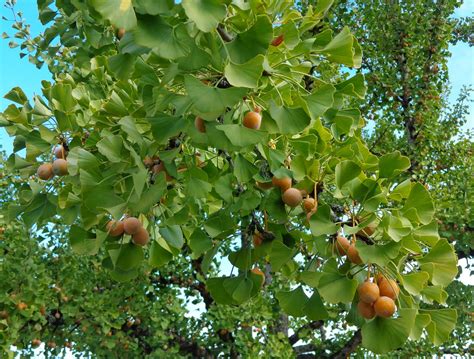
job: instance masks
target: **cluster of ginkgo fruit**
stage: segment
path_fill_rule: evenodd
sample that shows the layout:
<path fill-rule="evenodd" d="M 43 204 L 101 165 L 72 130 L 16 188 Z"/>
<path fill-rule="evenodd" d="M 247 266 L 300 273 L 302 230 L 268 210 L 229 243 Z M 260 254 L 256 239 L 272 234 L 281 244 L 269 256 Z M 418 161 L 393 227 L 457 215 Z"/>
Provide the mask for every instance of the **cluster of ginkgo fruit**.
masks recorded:
<path fill-rule="evenodd" d="M 397 299 L 400 290 L 398 285 L 395 280 L 389 279 L 380 274 L 374 278 L 367 280 L 358 287 L 358 292 L 359 300 L 357 308 L 361 316 L 367 319 L 371 319 L 377 316 L 385 318 L 389 318 L 395 313 L 396 309 L 395 300 Z"/>
<path fill-rule="evenodd" d="M 356 241 L 351 242 L 345 237 L 341 235 L 338 235 L 334 243 L 334 247 L 337 254 L 341 256 L 347 255 L 349 261 L 355 264 L 359 265 L 363 263 L 355 244 Z"/>
<path fill-rule="evenodd" d="M 292 179 L 289 177 L 279 177 L 273 176 L 271 183 L 257 182 L 257 187 L 265 190 L 274 187 L 280 188 L 282 195 L 282 201 L 291 208 L 295 208 L 302 204 L 304 209 L 306 213 L 311 213 L 315 211 L 317 207 L 317 203 L 316 199 L 309 196 L 305 190 L 302 190 L 292 187 Z"/>
<path fill-rule="evenodd" d="M 37 176 L 43 180 L 47 180 L 51 179 L 54 175 L 59 176 L 63 176 L 68 173 L 66 157 L 67 155 L 67 151 L 64 146 L 65 145 L 60 144 L 54 148 L 53 152 L 56 159 L 51 163 L 45 163 L 40 165 L 37 170 Z"/>
<path fill-rule="evenodd" d="M 119 237 L 125 234 L 131 235 L 133 243 L 141 246 L 145 246 L 149 240 L 149 235 L 147 231 L 143 226 L 141 222 L 135 217 L 128 217 L 123 220 L 115 221 L 116 220 L 111 220 L 107 223 L 106 228 L 109 235 L 113 237 Z"/>
<path fill-rule="evenodd" d="M 261 123 L 262 121 L 261 110 L 259 107 L 255 107 L 254 111 L 250 111 L 246 113 L 242 121 L 242 125 L 247 128 L 256 130 L 260 129 Z M 194 125 L 197 130 L 202 133 L 206 133 L 206 121 L 202 117 L 198 116 L 194 120 Z"/>

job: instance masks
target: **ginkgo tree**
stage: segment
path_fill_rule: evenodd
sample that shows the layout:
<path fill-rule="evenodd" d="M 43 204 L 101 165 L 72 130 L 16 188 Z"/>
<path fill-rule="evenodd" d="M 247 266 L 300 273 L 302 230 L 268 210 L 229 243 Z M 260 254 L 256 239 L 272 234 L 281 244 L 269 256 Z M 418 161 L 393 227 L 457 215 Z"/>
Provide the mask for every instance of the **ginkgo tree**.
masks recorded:
<path fill-rule="evenodd" d="M 245 307 L 268 296 L 283 318 L 289 316 L 306 323 L 306 329 L 316 329 L 333 316 L 347 312 L 345 322 L 358 328 L 352 341 L 375 353 L 386 353 L 426 334 L 436 346 L 447 339 L 456 322 L 456 310 L 444 307 L 447 295 L 444 289 L 457 274 L 457 258 L 450 243 L 438 235 L 435 209 L 428 190 L 422 184 L 399 178 L 410 166 L 410 160 L 397 151 L 379 157 L 370 152 L 360 135 L 365 123 L 358 109 L 350 106 L 351 99 L 364 97 L 366 90 L 363 74 L 353 71 L 361 66 L 362 48 L 347 27 L 335 34 L 323 20 L 333 1 L 323 0 L 301 13 L 292 1 L 202 1 L 96 0 L 53 3 L 39 0 L 40 20 L 48 27 L 42 36 L 31 38 L 28 27 L 18 21 L 16 38 L 24 39 L 21 47 L 36 66 L 48 65 L 54 81 L 43 81 L 42 94 L 29 99 L 18 86 L 4 96 L 13 102 L 1 115 L 0 122 L 14 139 L 14 152 L 7 161 L 7 168 L 21 177 L 17 199 L 5 209 L 9 220 L 19 219 L 36 231 L 58 220 L 67 227 L 70 248 L 79 256 L 93 256 L 113 281 L 139 281 L 149 269 L 163 273 L 177 262 L 189 261 L 194 269 L 192 282 L 208 308 Z M 221 349 L 210 345 L 192 346 L 188 352 L 196 356 L 217 356 Z M 262 328 L 261 341 L 270 332 L 276 328 Z M 238 357 L 238 347 L 231 347 L 229 356 Z M 218 334 L 232 342 L 231 332 Z"/>

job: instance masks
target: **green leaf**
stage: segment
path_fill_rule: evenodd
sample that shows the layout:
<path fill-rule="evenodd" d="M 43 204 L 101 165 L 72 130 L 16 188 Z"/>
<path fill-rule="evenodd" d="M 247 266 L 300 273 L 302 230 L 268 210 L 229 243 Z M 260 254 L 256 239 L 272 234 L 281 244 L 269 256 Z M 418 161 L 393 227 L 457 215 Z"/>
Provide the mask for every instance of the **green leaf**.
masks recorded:
<path fill-rule="evenodd" d="M 431 319 L 429 315 L 425 314 L 417 314 L 416 317 L 414 325 L 410 334 L 410 339 L 415 340 L 419 340 L 422 334 L 424 329 L 431 321 Z"/>
<path fill-rule="evenodd" d="M 329 206 L 325 204 L 320 204 L 316 213 L 311 216 L 310 221 L 310 226 L 311 232 L 313 236 L 319 236 L 327 234 L 332 234 L 336 232 L 338 227 L 332 220 L 331 215 L 331 210 Z"/>
<path fill-rule="evenodd" d="M 451 333 L 454 329 L 456 325 L 457 321 L 457 313 L 455 309 L 440 309 L 436 310 L 420 310 L 420 313 L 429 315 L 431 319 L 431 323 L 427 325 L 426 330 L 428 334 L 429 339 L 437 346 L 448 340 Z"/>
<path fill-rule="evenodd" d="M 242 270 L 247 271 L 249 270 L 253 262 L 252 257 L 252 252 L 251 248 L 243 248 L 237 251 L 233 252 L 231 252 L 228 256 L 228 258 L 231 264 L 238 268 Z"/>
<path fill-rule="evenodd" d="M 384 230 L 393 241 L 399 242 L 403 238 L 411 233 L 412 228 L 409 221 L 403 217 L 398 217 L 388 214 L 384 218 L 381 224 Z"/>
<path fill-rule="evenodd" d="M 209 182 L 207 173 L 200 169 L 196 167 L 191 167 L 187 172 L 186 176 L 188 180 L 187 189 L 187 194 L 192 197 L 197 198 L 204 198 L 212 190 L 212 186 Z"/>
<path fill-rule="evenodd" d="M 183 0 L 182 5 L 184 9 L 186 14 L 191 20 L 195 22 L 197 27 L 204 32 L 209 32 L 217 27 L 218 23 L 223 20 L 226 15 L 226 6 L 219 0 Z"/>
<path fill-rule="evenodd" d="M 401 244 L 396 242 L 390 242 L 386 244 L 382 245 L 378 244 L 372 245 L 368 245 L 361 241 L 357 241 L 356 246 L 359 252 L 359 254 L 364 263 L 370 262 L 378 265 L 384 267 L 392 260 L 398 256 Z"/>
<path fill-rule="evenodd" d="M 312 120 L 315 120 L 321 116 L 330 108 L 331 108 L 334 102 L 334 95 L 336 90 L 333 85 L 329 84 L 324 84 L 324 85 L 315 90 L 312 94 L 303 97 L 305 105 L 305 109 L 310 116 Z"/>
<path fill-rule="evenodd" d="M 160 267 L 168 263 L 173 257 L 172 253 L 171 253 L 161 246 L 158 242 L 154 241 L 153 241 L 150 248 L 149 259 L 149 264 L 154 267 Z"/>
<path fill-rule="evenodd" d="M 363 99 L 365 96 L 367 88 L 365 84 L 364 74 L 359 73 L 347 80 L 340 83 L 336 85 L 336 89 L 337 89 L 339 93 Z"/>
<path fill-rule="evenodd" d="M 210 293 L 212 297 L 217 303 L 227 305 L 236 304 L 235 300 L 232 297 L 225 289 L 224 284 L 228 277 L 219 277 L 215 278 L 209 278 L 206 282 L 206 286 Z"/>
<path fill-rule="evenodd" d="M 185 87 L 187 92 L 193 103 L 195 108 L 201 115 L 209 117 L 217 117 L 225 112 L 226 107 L 232 107 L 240 101 L 241 101 L 247 92 L 247 89 L 243 88 L 234 88 L 222 89 L 206 86 L 193 76 L 185 76 Z"/>
<path fill-rule="evenodd" d="M 160 233 L 166 241 L 169 244 L 174 247 L 179 249 L 183 246 L 184 242 L 184 240 L 182 232 L 181 227 L 177 225 L 172 225 L 174 226 L 161 227 L 159 230 Z"/>
<path fill-rule="evenodd" d="M 77 103 L 72 94 L 72 86 L 69 84 L 61 83 L 57 83 L 51 87 L 51 93 L 52 101 L 54 108 L 63 112 L 66 113 L 72 112 L 77 104 Z"/>
<path fill-rule="evenodd" d="M 416 228 L 413 232 L 413 235 L 416 239 L 421 241 L 431 246 L 433 246 L 439 241 L 440 237 L 438 231 L 438 224 L 436 220 L 433 220 L 430 224 Z"/>
<path fill-rule="evenodd" d="M 329 315 L 322 301 L 318 291 L 314 290 L 313 296 L 311 296 L 303 309 L 303 313 L 310 319 L 314 321 L 317 320 L 324 320 L 329 318 Z"/>
<path fill-rule="evenodd" d="M 224 282 L 224 286 L 228 292 L 232 292 L 232 297 L 236 302 L 237 304 L 241 304 L 249 300 L 252 296 L 252 289 L 255 287 L 253 282 L 250 278 L 240 277 L 235 278 L 230 278 Z M 227 285 L 231 283 L 231 285 Z"/>
<path fill-rule="evenodd" d="M 408 198 L 409 195 L 411 190 L 411 182 L 410 178 L 409 178 L 404 181 L 396 186 L 390 194 L 390 198 L 392 198 L 397 201 L 401 201 L 403 199 Z"/>
<path fill-rule="evenodd" d="M 348 27 L 344 27 L 342 31 L 331 40 L 330 43 L 321 49 L 315 50 L 326 55 L 330 61 L 346 65 L 351 67 L 358 68 L 361 66 L 362 56 L 362 52 L 360 47 L 357 41 L 350 31 Z"/>
<path fill-rule="evenodd" d="M 326 301 L 330 303 L 349 303 L 353 300 L 358 284 L 357 280 L 347 278 L 346 275 L 340 273 L 337 267 L 337 263 L 335 259 L 331 257 L 326 263 L 323 268 L 323 270 L 319 280 L 317 288 L 320 294 L 324 299 Z"/>
<path fill-rule="evenodd" d="M 112 24 L 118 28 L 124 28 L 126 31 L 135 27 L 137 22 L 135 14 L 132 3 L 132 0 L 90 0 L 95 9 L 105 18 L 109 20 Z"/>
<path fill-rule="evenodd" d="M 79 147 L 75 147 L 69 152 L 67 160 L 68 162 L 68 170 L 69 174 L 73 176 L 77 174 L 79 169 L 83 169 L 88 171 L 93 172 L 99 167 L 100 167 L 100 163 L 95 156 L 86 150 L 78 146 Z"/>
<path fill-rule="evenodd" d="M 242 183 L 246 183 L 247 182 L 258 172 L 258 168 L 246 159 L 242 155 L 238 154 L 235 158 L 234 163 L 234 174 L 238 181 Z"/>
<path fill-rule="evenodd" d="M 205 231 L 212 237 L 210 238 L 215 238 L 225 233 L 233 232 L 235 225 L 232 219 L 228 213 L 224 211 L 219 211 L 209 217 L 209 219 L 205 222 L 204 227 Z"/>
<path fill-rule="evenodd" d="M 427 283 L 429 279 L 429 274 L 426 272 L 418 272 L 414 273 L 410 273 L 405 275 L 401 274 L 403 286 L 406 291 L 412 295 L 419 295 L 424 287 L 426 287 Z"/>
<path fill-rule="evenodd" d="M 140 169 L 136 172 L 132 174 L 133 181 L 134 187 L 133 187 L 138 197 L 142 195 L 144 187 L 147 182 L 148 176 L 148 172 L 146 169 L 142 168 L 143 169 Z"/>
<path fill-rule="evenodd" d="M 80 255 L 93 255 L 97 254 L 102 243 L 102 241 L 96 238 L 94 234 L 85 230 L 77 225 L 73 225 L 70 229 L 69 234 L 69 242 L 74 252 Z M 105 239 L 105 235 L 103 238 Z"/>
<path fill-rule="evenodd" d="M 269 45 L 273 38 L 273 30 L 271 20 L 265 15 L 259 15 L 256 21 L 251 28 L 250 28 L 245 32 L 239 34 L 229 43 L 225 45 L 227 48 L 232 62 L 241 64 L 246 62 L 260 54 L 266 54 Z"/>
<path fill-rule="evenodd" d="M 269 109 L 270 114 L 277 124 L 279 129 L 282 134 L 296 134 L 304 130 L 310 124 L 311 120 L 310 118 L 302 108 L 290 108 L 282 106 L 278 106 L 273 102 L 271 101 Z"/>
<path fill-rule="evenodd" d="M 270 255 L 270 262 L 272 266 L 272 271 L 279 271 L 282 266 L 290 261 L 293 257 L 295 253 L 294 250 L 286 246 L 283 242 L 277 240 L 273 240 Z"/>
<path fill-rule="evenodd" d="M 142 247 L 136 245 L 131 243 L 121 245 L 118 255 L 117 259 L 115 261 L 115 266 L 121 270 L 128 271 L 139 266 L 143 260 L 143 251 Z"/>
<path fill-rule="evenodd" d="M 166 189 L 166 181 L 164 172 L 159 174 L 155 179 L 155 183 L 148 188 L 142 195 L 138 201 L 130 203 L 130 207 L 136 212 L 145 213 L 149 211 L 149 209 L 159 203 Z"/>
<path fill-rule="evenodd" d="M 423 185 L 419 183 L 415 183 L 413 186 L 402 210 L 402 212 L 406 217 L 415 222 L 425 224 L 429 224 L 433 219 L 434 213 L 435 211 L 432 199 L 427 189 Z"/>
<path fill-rule="evenodd" d="M 134 6 L 137 12 L 146 14 L 155 15 L 162 13 L 167 13 L 173 8 L 174 4 L 174 0 L 162 0 L 158 1 L 152 0 L 134 0 Z"/>
<path fill-rule="evenodd" d="M 101 154 L 105 156 L 110 162 L 121 162 L 123 159 L 121 154 L 123 143 L 123 141 L 121 137 L 117 135 L 109 135 L 100 140 L 97 144 L 97 148 Z"/>
<path fill-rule="evenodd" d="M 416 260 L 420 263 L 421 270 L 428 272 L 430 276 L 430 281 L 435 285 L 447 286 L 457 274 L 457 258 L 451 243 L 450 245 L 446 239 L 441 239 L 426 255 Z"/>
<path fill-rule="evenodd" d="M 280 305 L 284 312 L 292 316 L 296 317 L 300 317 L 306 314 L 304 310 L 309 300 L 300 285 L 299 287 L 291 291 L 278 291 L 275 295 Z"/>
<path fill-rule="evenodd" d="M 216 128 L 220 131 L 224 132 L 226 136 L 233 145 L 239 147 L 244 147 L 256 145 L 256 144 L 265 142 L 267 137 L 267 133 L 259 130 L 250 129 L 245 127 L 241 125 L 233 124 L 227 125 L 217 125 Z"/>
<path fill-rule="evenodd" d="M 336 165 L 335 173 L 336 185 L 341 191 L 345 185 L 349 182 L 358 177 L 361 172 L 361 169 L 355 162 L 348 160 L 340 162 Z"/>
<path fill-rule="evenodd" d="M 173 27 L 166 22 L 161 16 L 143 15 L 139 17 L 137 26 L 133 32 L 134 38 L 136 44 L 150 48 L 159 56 L 171 60 L 186 56 L 189 52 L 189 44 L 190 38 L 183 24 Z"/>
<path fill-rule="evenodd" d="M 220 176 L 218 180 L 214 183 L 214 188 L 217 194 L 225 201 L 229 203 L 233 202 L 233 184 L 234 176 L 231 174 L 225 174 L 227 175 Z"/>
<path fill-rule="evenodd" d="M 198 258 L 199 257 L 210 249 L 212 248 L 212 242 L 211 240 L 205 232 L 198 228 L 193 231 L 193 232 L 189 240 L 189 245 L 193 253 L 194 258 Z"/>
<path fill-rule="evenodd" d="M 242 64 L 237 64 L 230 61 L 225 67 L 224 74 L 226 78 L 232 86 L 239 87 L 254 88 L 258 87 L 258 83 L 262 75 L 263 67 L 264 55 L 259 55 L 254 58 Z"/>
<path fill-rule="evenodd" d="M 286 211 L 285 206 L 281 199 L 281 192 L 279 188 L 276 188 L 269 191 L 263 199 L 261 207 L 266 210 L 269 216 L 280 223 L 284 223 L 287 219 L 287 215 Z"/>
<path fill-rule="evenodd" d="M 134 69 L 136 58 L 135 56 L 126 53 L 124 54 L 119 54 L 112 56 L 108 58 L 108 66 L 110 70 L 115 76 L 118 79 L 124 81 L 129 79 Z"/>
<path fill-rule="evenodd" d="M 129 140 L 133 142 L 141 144 L 143 142 L 143 138 L 139 131 L 138 130 L 137 125 L 134 120 L 131 116 L 127 116 L 123 118 L 118 122 L 121 126 L 122 131 L 127 134 Z"/>
<path fill-rule="evenodd" d="M 56 213 L 56 205 L 50 202 L 54 197 L 49 196 L 45 194 L 37 194 L 29 204 L 24 208 L 24 212 L 22 216 L 23 220 L 28 227 L 32 227 L 33 225 L 38 224 L 53 217 Z"/>
<path fill-rule="evenodd" d="M 416 311 L 415 309 L 399 309 L 400 316 L 397 318 L 392 318 L 388 319 L 377 317 L 373 320 L 363 325 L 362 330 L 362 344 L 364 347 L 377 354 L 382 354 L 401 347 L 405 342 L 409 336 L 415 323 Z"/>
<path fill-rule="evenodd" d="M 397 175 L 407 170 L 410 166 L 410 161 L 408 157 L 404 156 L 403 157 L 399 151 L 394 151 L 394 152 L 386 154 L 379 158 L 379 178 L 389 178 Z"/>
<path fill-rule="evenodd" d="M 183 117 L 176 117 L 163 114 L 159 114 L 161 115 L 151 118 L 146 119 L 150 122 L 153 136 L 159 143 L 163 144 L 168 142 L 169 138 L 175 136 L 185 129 L 185 121 Z"/>
<path fill-rule="evenodd" d="M 444 305 L 446 304 L 446 300 L 448 296 L 448 293 L 444 290 L 442 286 L 438 285 L 434 286 L 428 286 L 422 290 L 421 295 L 422 293 L 423 301 L 426 303 L 433 304 L 434 301 Z"/>
<path fill-rule="evenodd" d="M 28 98 L 20 87 L 14 87 L 14 88 L 10 90 L 7 94 L 4 95 L 4 98 L 17 103 L 21 105 L 24 105 L 28 100 Z"/>

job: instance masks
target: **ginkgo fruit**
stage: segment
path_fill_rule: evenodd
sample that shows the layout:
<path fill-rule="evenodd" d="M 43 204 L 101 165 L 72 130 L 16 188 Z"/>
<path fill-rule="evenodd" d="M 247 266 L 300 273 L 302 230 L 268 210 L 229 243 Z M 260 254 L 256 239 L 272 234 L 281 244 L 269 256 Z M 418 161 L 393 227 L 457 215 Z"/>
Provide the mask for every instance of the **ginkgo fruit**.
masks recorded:
<path fill-rule="evenodd" d="M 263 190 L 267 190 L 273 187 L 273 183 L 271 182 L 264 182 L 256 181 L 256 186 L 261 189 Z"/>
<path fill-rule="evenodd" d="M 387 279 L 383 278 L 379 283 L 380 295 L 388 297 L 394 300 L 398 297 L 400 291 L 399 287 L 395 281 L 391 279 Z"/>
<path fill-rule="evenodd" d="M 375 278 L 376 283 L 379 284 L 380 284 L 381 281 L 386 279 L 384 275 L 380 273 L 378 273 Z"/>
<path fill-rule="evenodd" d="M 359 301 L 357 305 L 357 308 L 360 315 L 366 319 L 370 319 L 374 318 L 376 314 L 374 308 L 372 304 L 369 304 L 362 301 Z"/>
<path fill-rule="evenodd" d="M 289 188 L 283 193 L 282 198 L 283 202 L 289 206 L 293 208 L 297 207 L 302 201 L 302 197 L 301 193 L 298 189 L 294 188 Z"/>
<path fill-rule="evenodd" d="M 355 264 L 362 264 L 363 262 L 359 255 L 359 253 L 355 246 L 355 244 L 351 244 L 348 248 L 347 251 L 347 255 L 350 261 Z"/>
<path fill-rule="evenodd" d="M 66 157 L 66 151 L 63 145 L 59 145 L 54 148 L 54 156 L 58 159 L 65 159 Z"/>
<path fill-rule="evenodd" d="M 206 128 L 204 120 L 201 117 L 197 116 L 194 123 L 195 127 L 199 132 L 204 133 L 206 132 Z"/>
<path fill-rule="evenodd" d="M 339 235 L 338 235 L 335 242 L 335 248 L 338 254 L 342 256 L 347 254 L 350 244 L 349 240 L 343 236 Z"/>
<path fill-rule="evenodd" d="M 67 166 L 67 162 L 65 159 L 59 158 L 54 161 L 52 165 L 54 175 L 63 176 L 67 174 L 68 173 Z"/>
<path fill-rule="evenodd" d="M 394 313 L 396 309 L 395 303 L 391 298 L 384 296 L 380 296 L 374 304 L 374 309 L 376 314 L 381 317 L 386 318 L 391 317 Z"/>
<path fill-rule="evenodd" d="M 256 267 L 252 269 L 251 272 L 262 277 L 262 283 L 261 285 L 262 287 L 265 281 L 265 276 L 264 272 L 260 269 Z"/>
<path fill-rule="evenodd" d="M 44 180 L 48 180 L 52 178 L 54 176 L 52 164 L 48 163 L 46 163 L 41 165 L 40 165 L 37 171 L 37 175 L 40 179 Z"/>
<path fill-rule="evenodd" d="M 146 156 L 143 161 L 144 166 L 149 168 L 151 167 L 155 164 L 154 163 L 153 159 L 148 156 Z"/>
<path fill-rule="evenodd" d="M 138 232 L 142 226 L 141 222 L 136 218 L 134 217 L 127 217 L 123 222 L 123 227 L 126 234 L 132 235 Z"/>
<path fill-rule="evenodd" d="M 372 236 L 375 232 L 376 227 L 375 224 L 370 224 L 357 232 L 357 236 L 358 235 L 362 237 L 368 237 Z"/>
<path fill-rule="evenodd" d="M 272 40 L 271 45 L 277 47 L 284 41 L 284 35 L 282 34 L 276 37 L 276 38 Z"/>
<path fill-rule="evenodd" d="M 39 347 L 41 344 L 41 340 L 40 340 L 36 338 L 34 339 L 33 339 L 31 343 L 32 347 Z"/>
<path fill-rule="evenodd" d="M 261 233 L 257 232 L 255 232 L 252 239 L 254 247 L 256 247 L 260 246 L 263 242 L 263 237 Z"/>
<path fill-rule="evenodd" d="M 303 200 L 303 205 L 304 209 L 306 212 L 310 212 L 315 208 L 316 204 L 316 203 L 315 199 L 311 197 L 308 197 Z"/>
<path fill-rule="evenodd" d="M 172 178 L 168 173 L 165 168 L 164 163 L 160 161 L 161 162 L 157 164 L 152 167 L 152 172 L 156 174 L 158 174 L 162 172 L 166 173 L 165 174 L 166 181 L 171 181 L 172 179 Z"/>
<path fill-rule="evenodd" d="M 123 28 L 119 28 L 117 32 L 117 35 L 118 39 L 122 39 L 126 32 L 127 31 Z"/>
<path fill-rule="evenodd" d="M 27 308 L 27 304 L 23 302 L 19 302 L 17 305 L 17 309 L 20 310 L 25 310 Z"/>
<path fill-rule="evenodd" d="M 272 179 L 272 183 L 275 187 L 279 187 L 283 192 L 290 188 L 292 184 L 292 181 L 290 177 L 285 177 L 279 178 L 275 176 Z"/>
<path fill-rule="evenodd" d="M 106 228 L 109 235 L 114 237 L 121 236 L 124 232 L 124 225 L 122 221 L 118 221 L 112 220 L 107 223 Z"/>
<path fill-rule="evenodd" d="M 144 246 L 148 243 L 149 239 L 149 235 L 146 229 L 142 227 L 140 227 L 136 233 L 132 235 L 132 239 L 135 244 L 142 246 Z"/>
<path fill-rule="evenodd" d="M 260 113 L 254 111 L 250 111 L 245 115 L 243 120 L 242 122 L 245 127 L 252 129 L 259 129 L 261 125 L 262 118 Z"/>
<path fill-rule="evenodd" d="M 380 295 L 379 288 L 376 283 L 368 282 L 370 281 L 366 281 L 358 286 L 358 292 L 360 301 L 370 304 L 372 304 L 378 299 Z"/>

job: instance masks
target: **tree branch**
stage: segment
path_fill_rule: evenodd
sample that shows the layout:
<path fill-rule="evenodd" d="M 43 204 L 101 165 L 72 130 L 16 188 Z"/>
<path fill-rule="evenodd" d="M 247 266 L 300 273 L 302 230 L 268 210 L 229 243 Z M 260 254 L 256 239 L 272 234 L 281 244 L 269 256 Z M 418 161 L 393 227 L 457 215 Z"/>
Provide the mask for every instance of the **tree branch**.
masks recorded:
<path fill-rule="evenodd" d="M 318 329 L 323 326 L 324 322 L 322 321 L 313 321 L 304 325 L 295 331 L 295 333 L 288 338 L 290 345 L 294 345 L 296 343 L 300 340 L 300 336 L 304 330 L 314 330 Z"/>
<path fill-rule="evenodd" d="M 305 344 L 303 345 L 295 346 L 293 349 L 295 354 L 297 355 L 306 353 L 314 351 L 318 350 L 317 349 L 317 347 L 313 344 Z"/>
<path fill-rule="evenodd" d="M 342 348 L 331 357 L 334 359 L 343 359 L 348 358 L 351 353 L 354 352 L 362 340 L 361 331 L 359 328 L 354 334 L 352 338 L 347 342 L 343 348 Z"/>
<path fill-rule="evenodd" d="M 233 39 L 231 35 L 225 30 L 224 25 L 220 24 L 218 24 L 217 29 L 217 31 L 221 37 L 224 41 L 225 42 L 231 42 Z"/>

